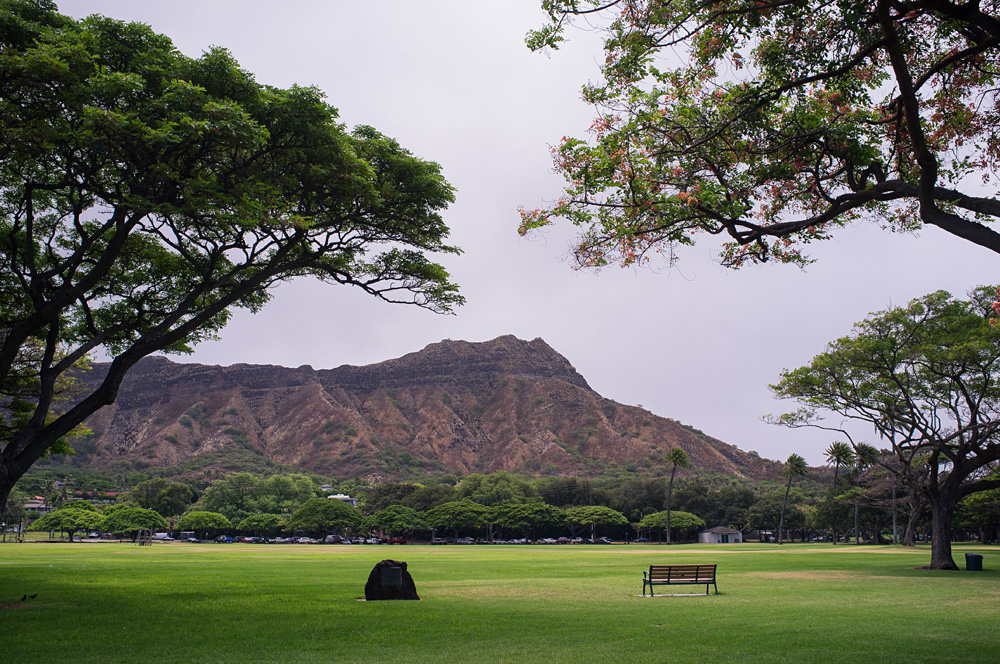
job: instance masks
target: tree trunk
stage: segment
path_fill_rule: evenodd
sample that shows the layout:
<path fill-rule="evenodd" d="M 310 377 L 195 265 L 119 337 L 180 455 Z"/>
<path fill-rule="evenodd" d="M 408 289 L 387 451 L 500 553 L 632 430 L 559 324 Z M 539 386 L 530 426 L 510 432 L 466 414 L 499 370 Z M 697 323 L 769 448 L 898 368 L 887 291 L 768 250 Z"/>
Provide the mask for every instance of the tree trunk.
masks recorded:
<path fill-rule="evenodd" d="M 954 507 L 957 502 L 939 496 L 931 502 L 932 520 L 931 569 L 942 570 L 959 570 L 952 557 L 952 522 Z"/>
<path fill-rule="evenodd" d="M 833 485 L 831 488 L 830 495 L 832 498 L 836 493 L 836 489 L 838 481 L 839 467 L 839 462 L 835 464 L 835 472 L 834 476 Z M 837 545 L 838 535 L 837 530 L 835 524 L 832 529 L 832 537 L 833 545 Z"/>
<path fill-rule="evenodd" d="M 671 513 L 672 487 L 676 470 L 676 465 L 673 466 L 671 476 L 668 488 L 668 492 L 666 506 L 667 513 L 666 518 L 666 543 L 671 545 Z"/>
<path fill-rule="evenodd" d="M 786 486 L 786 492 L 784 498 L 780 515 L 777 542 L 780 546 L 782 543 L 783 521 L 787 503 L 788 496 L 790 491 L 791 479 L 790 477 L 788 483 Z"/>
<path fill-rule="evenodd" d="M 910 512 L 909 516 L 901 544 L 906 547 L 915 547 L 915 535 L 916 525 L 922 513 L 920 501 L 912 491 L 908 501 Z"/>

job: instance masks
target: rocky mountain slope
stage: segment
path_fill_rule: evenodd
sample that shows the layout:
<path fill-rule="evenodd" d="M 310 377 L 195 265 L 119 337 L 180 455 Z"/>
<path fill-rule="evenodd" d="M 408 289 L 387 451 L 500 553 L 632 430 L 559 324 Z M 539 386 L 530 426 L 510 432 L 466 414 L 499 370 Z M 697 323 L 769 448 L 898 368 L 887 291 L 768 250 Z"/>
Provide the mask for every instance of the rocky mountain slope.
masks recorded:
<path fill-rule="evenodd" d="M 395 479 L 447 471 L 460 474 L 506 470 L 535 474 L 594 475 L 618 469 L 663 472 L 662 455 L 676 445 L 688 452 L 694 468 L 740 477 L 776 477 L 777 465 L 679 423 L 633 406 L 621 405 L 594 392 L 570 363 L 539 338 L 529 342 L 505 335 L 485 343 L 446 340 L 399 358 L 368 366 L 344 366 L 330 370 L 241 364 L 226 367 L 176 363 L 162 357 L 145 358 L 128 373 L 115 404 L 100 411 L 88 421 L 94 437 L 77 445 L 87 466 L 112 468 L 115 461 L 127 461 L 137 468 L 179 466 L 189 472 L 233 470 L 234 458 L 303 468 L 326 476 Z M 97 380 L 107 367 L 97 364 L 84 380 Z"/>

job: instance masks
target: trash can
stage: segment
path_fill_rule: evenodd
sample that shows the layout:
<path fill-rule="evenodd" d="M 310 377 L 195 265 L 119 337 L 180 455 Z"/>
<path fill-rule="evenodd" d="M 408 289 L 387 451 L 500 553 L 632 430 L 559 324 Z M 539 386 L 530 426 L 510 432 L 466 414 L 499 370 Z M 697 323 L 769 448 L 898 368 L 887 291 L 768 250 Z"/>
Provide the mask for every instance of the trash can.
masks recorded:
<path fill-rule="evenodd" d="M 965 554 L 966 562 L 966 567 L 967 571 L 983 571 L 982 562 L 983 557 L 981 554 L 967 553 Z"/>

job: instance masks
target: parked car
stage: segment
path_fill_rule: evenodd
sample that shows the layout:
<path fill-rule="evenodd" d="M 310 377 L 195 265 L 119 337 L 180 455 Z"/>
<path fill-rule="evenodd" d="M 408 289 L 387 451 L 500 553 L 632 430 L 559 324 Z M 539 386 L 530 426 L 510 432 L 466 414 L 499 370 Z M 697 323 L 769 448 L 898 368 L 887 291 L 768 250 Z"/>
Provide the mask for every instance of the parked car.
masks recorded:
<path fill-rule="evenodd" d="M 556 544 L 559 542 L 555 539 L 551 538 L 544 538 L 537 540 L 537 543 L 542 544 Z"/>
<path fill-rule="evenodd" d="M 633 540 L 633 541 L 637 543 L 648 543 L 649 539 L 645 537 L 639 537 Z"/>
<path fill-rule="evenodd" d="M 601 536 L 603 537 L 597 538 L 597 539 L 595 543 L 600 544 L 610 544 L 613 542 L 607 537 Z"/>
<path fill-rule="evenodd" d="M 468 545 L 475 544 L 475 539 L 470 537 L 462 537 L 455 542 L 458 544 Z"/>
<path fill-rule="evenodd" d="M 406 538 L 400 537 L 394 537 L 390 539 L 389 540 L 388 544 L 406 544 L 407 542 Z"/>
<path fill-rule="evenodd" d="M 198 543 L 201 541 L 195 537 L 189 537 L 184 541 L 191 543 Z"/>

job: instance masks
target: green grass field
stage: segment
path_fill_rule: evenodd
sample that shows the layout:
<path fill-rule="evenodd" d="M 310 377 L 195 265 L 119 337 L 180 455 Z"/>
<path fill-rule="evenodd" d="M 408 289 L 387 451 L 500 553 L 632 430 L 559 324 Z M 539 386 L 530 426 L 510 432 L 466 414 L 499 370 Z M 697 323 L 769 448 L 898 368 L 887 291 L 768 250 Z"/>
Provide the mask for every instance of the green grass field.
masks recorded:
<path fill-rule="evenodd" d="M 149 547 L 112 543 L 0 544 L 0 650 L 4 662 L 415 662 L 996 662 L 1000 651 L 1000 551 L 995 547 L 956 547 L 955 558 L 964 569 L 964 552 L 983 553 L 984 572 L 939 572 L 916 569 L 930 560 L 928 549 L 816 545 L 554 546 L 358 546 L 159 544 Z M 704 587 L 657 588 L 658 593 L 685 593 L 681 596 L 641 597 L 642 569 L 659 562 L 717 562 L 720 595 L 691 595 Z M 422 601 L 362 602 L 364 584 L 373 565 L 384 557 L 407 561 Z"/>

